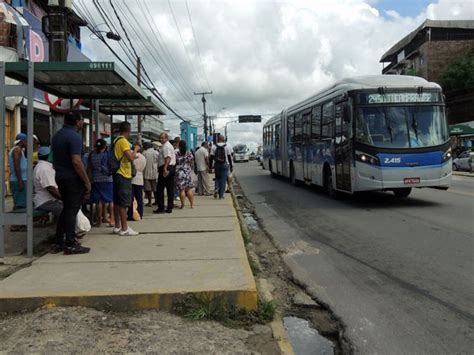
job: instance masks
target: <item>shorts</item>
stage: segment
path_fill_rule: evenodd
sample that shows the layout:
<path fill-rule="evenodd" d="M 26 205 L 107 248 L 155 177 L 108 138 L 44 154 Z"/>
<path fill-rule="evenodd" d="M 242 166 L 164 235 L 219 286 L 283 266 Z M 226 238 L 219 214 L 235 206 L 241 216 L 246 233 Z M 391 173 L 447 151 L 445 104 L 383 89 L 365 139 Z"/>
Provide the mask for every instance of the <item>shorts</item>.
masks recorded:
<path fill-rule="evenodd" d="M 113 200 L 113 182 L 94 182 L 92 185 L 92 190 L 90 196 L 90 203 L 111 203 Z"/>
<path fill-rule="evenodd" d="M 10 181 L 10 187 L 13 199 L 14 205 L 13 210 L 24 209 L 26 208 L 26 195 L 27 185 L 26 181 L 22 181 L 24 186 L 23 191 L 19 191 L 19 186 L 18 181 Z"/>
<path fill-rule="evenodd" d="M 114 204 L 123 208 L 128 208 L 132 203 L 132 179 L 128 179 L 119 174 L 114 174 L 113 179 L 113 200 Z"/>
<path fill-rule="evenodd" d="M 144 191 L 147 192 L 156 192 L 157 190 L 157 179 L 151 179 L 153 180 L 147 179 L 145 179 L 144 182 Z"/>

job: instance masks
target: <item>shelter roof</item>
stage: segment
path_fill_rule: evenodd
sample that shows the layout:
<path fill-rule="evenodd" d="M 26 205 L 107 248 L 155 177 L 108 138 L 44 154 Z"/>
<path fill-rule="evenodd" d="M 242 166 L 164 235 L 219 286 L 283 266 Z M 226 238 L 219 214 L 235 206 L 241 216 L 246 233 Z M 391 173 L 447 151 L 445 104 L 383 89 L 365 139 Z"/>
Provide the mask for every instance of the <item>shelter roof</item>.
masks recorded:
<path fill-rule="evenodd" d="M 121 69 L 116 66 L 114 62 L 43 62 L 34 64 L 34 83 L 35 87 L 62 98 L 79 99 L 99 99 L 102 107 L 101 112 L 111 114 L 151 114 L 164 115 L 166 112 L 162 105 L 155 100 L 145 94 L 144 90 L 128 78 Z M 28 62 L 12 62 L 6 64 L 5 71 L 7 76 L 25 83 L 28 81 Z"/>

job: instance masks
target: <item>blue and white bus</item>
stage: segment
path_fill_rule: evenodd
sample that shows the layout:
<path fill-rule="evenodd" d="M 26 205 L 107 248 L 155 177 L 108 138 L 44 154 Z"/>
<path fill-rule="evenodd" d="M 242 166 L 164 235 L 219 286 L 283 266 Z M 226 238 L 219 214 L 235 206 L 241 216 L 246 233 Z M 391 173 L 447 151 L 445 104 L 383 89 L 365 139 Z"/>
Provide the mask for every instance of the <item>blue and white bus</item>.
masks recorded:
<path fill-rule="evenodd" d="M 446 189 L 451 185 L 452 163 L 444 100 L 441 88 L 438 84 L 429 82 L 421 78 L 411 76 L 379 75 L 352 78 L 342 80 L 311 97 L 286 109 L 266 122 L 263 129 L 263 166 L 273 174 L 289 178 L 294 185 L 300 182 L 322 186 L 331 196 L 339 192 L 352 193 L 360 191 L 393 191 L 397 197 L 407 197 L 413 188 L 428 187 Z"/>

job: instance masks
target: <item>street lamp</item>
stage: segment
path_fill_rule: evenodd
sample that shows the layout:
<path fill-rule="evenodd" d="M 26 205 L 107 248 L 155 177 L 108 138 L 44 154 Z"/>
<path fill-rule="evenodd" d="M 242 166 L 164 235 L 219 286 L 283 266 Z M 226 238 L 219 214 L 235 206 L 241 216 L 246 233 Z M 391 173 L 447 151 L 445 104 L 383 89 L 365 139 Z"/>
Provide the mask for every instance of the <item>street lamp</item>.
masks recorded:
<path fill-rule="evenodd" d="M 233 120 L 235 121 L 230 121 L 225 124 L 225 133 L 226 143 L 228 138 L 227 131 L 227 126 L 232 123 L 236 123 L 240 121 L 236 120 Z"/>
<path fill-rule="evenodd" d="M 92 28 L 90 37 L 92 38 L 92 34 L 98 37 L 100 37 L 96 34 L 101 33 L 105 33 L 107 38 L 115 41 L 119 41 L 121 40 L 121 36 L 118 34 L 111 31 L 106 31 L 98 30 L 98 27 L 102 25 L 107 25 L 104 23 L 102 23 L 97 25 Z"/>
<path fill-rule="evenodd" d="M 210 125 L 212 129 L 211 130 L 211 135 L 216 133 L 215 130 L 215 124 L 214 119 L 217 118 L 218 118 L 218 114 L 227 109 L 227 107 L 222 107 L 214 116 L 210 117 Z"/>

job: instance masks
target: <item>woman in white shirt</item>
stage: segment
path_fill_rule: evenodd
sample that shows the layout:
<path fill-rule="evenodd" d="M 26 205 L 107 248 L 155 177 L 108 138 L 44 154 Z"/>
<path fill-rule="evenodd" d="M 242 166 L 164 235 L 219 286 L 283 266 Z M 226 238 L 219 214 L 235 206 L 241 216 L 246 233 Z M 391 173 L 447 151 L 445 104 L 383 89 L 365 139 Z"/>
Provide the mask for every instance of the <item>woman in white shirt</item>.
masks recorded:
<path fill-rule="evenodd" d="M 128 209 L 128 219 L 133 221 L 133 201 L 136 200 L 137 204 L 137 210 L 141 220 L 143 218 L 144 208 L 143 198 L 144 178 L 143 173 L 145 169 L 146 165 L 146 160 L 145 155 L 141 154 L 141 150 L 137 153 L 136 158 L 133 162 L 136 169 L 136 175 L 132 179 L 132 205 Z"/>

